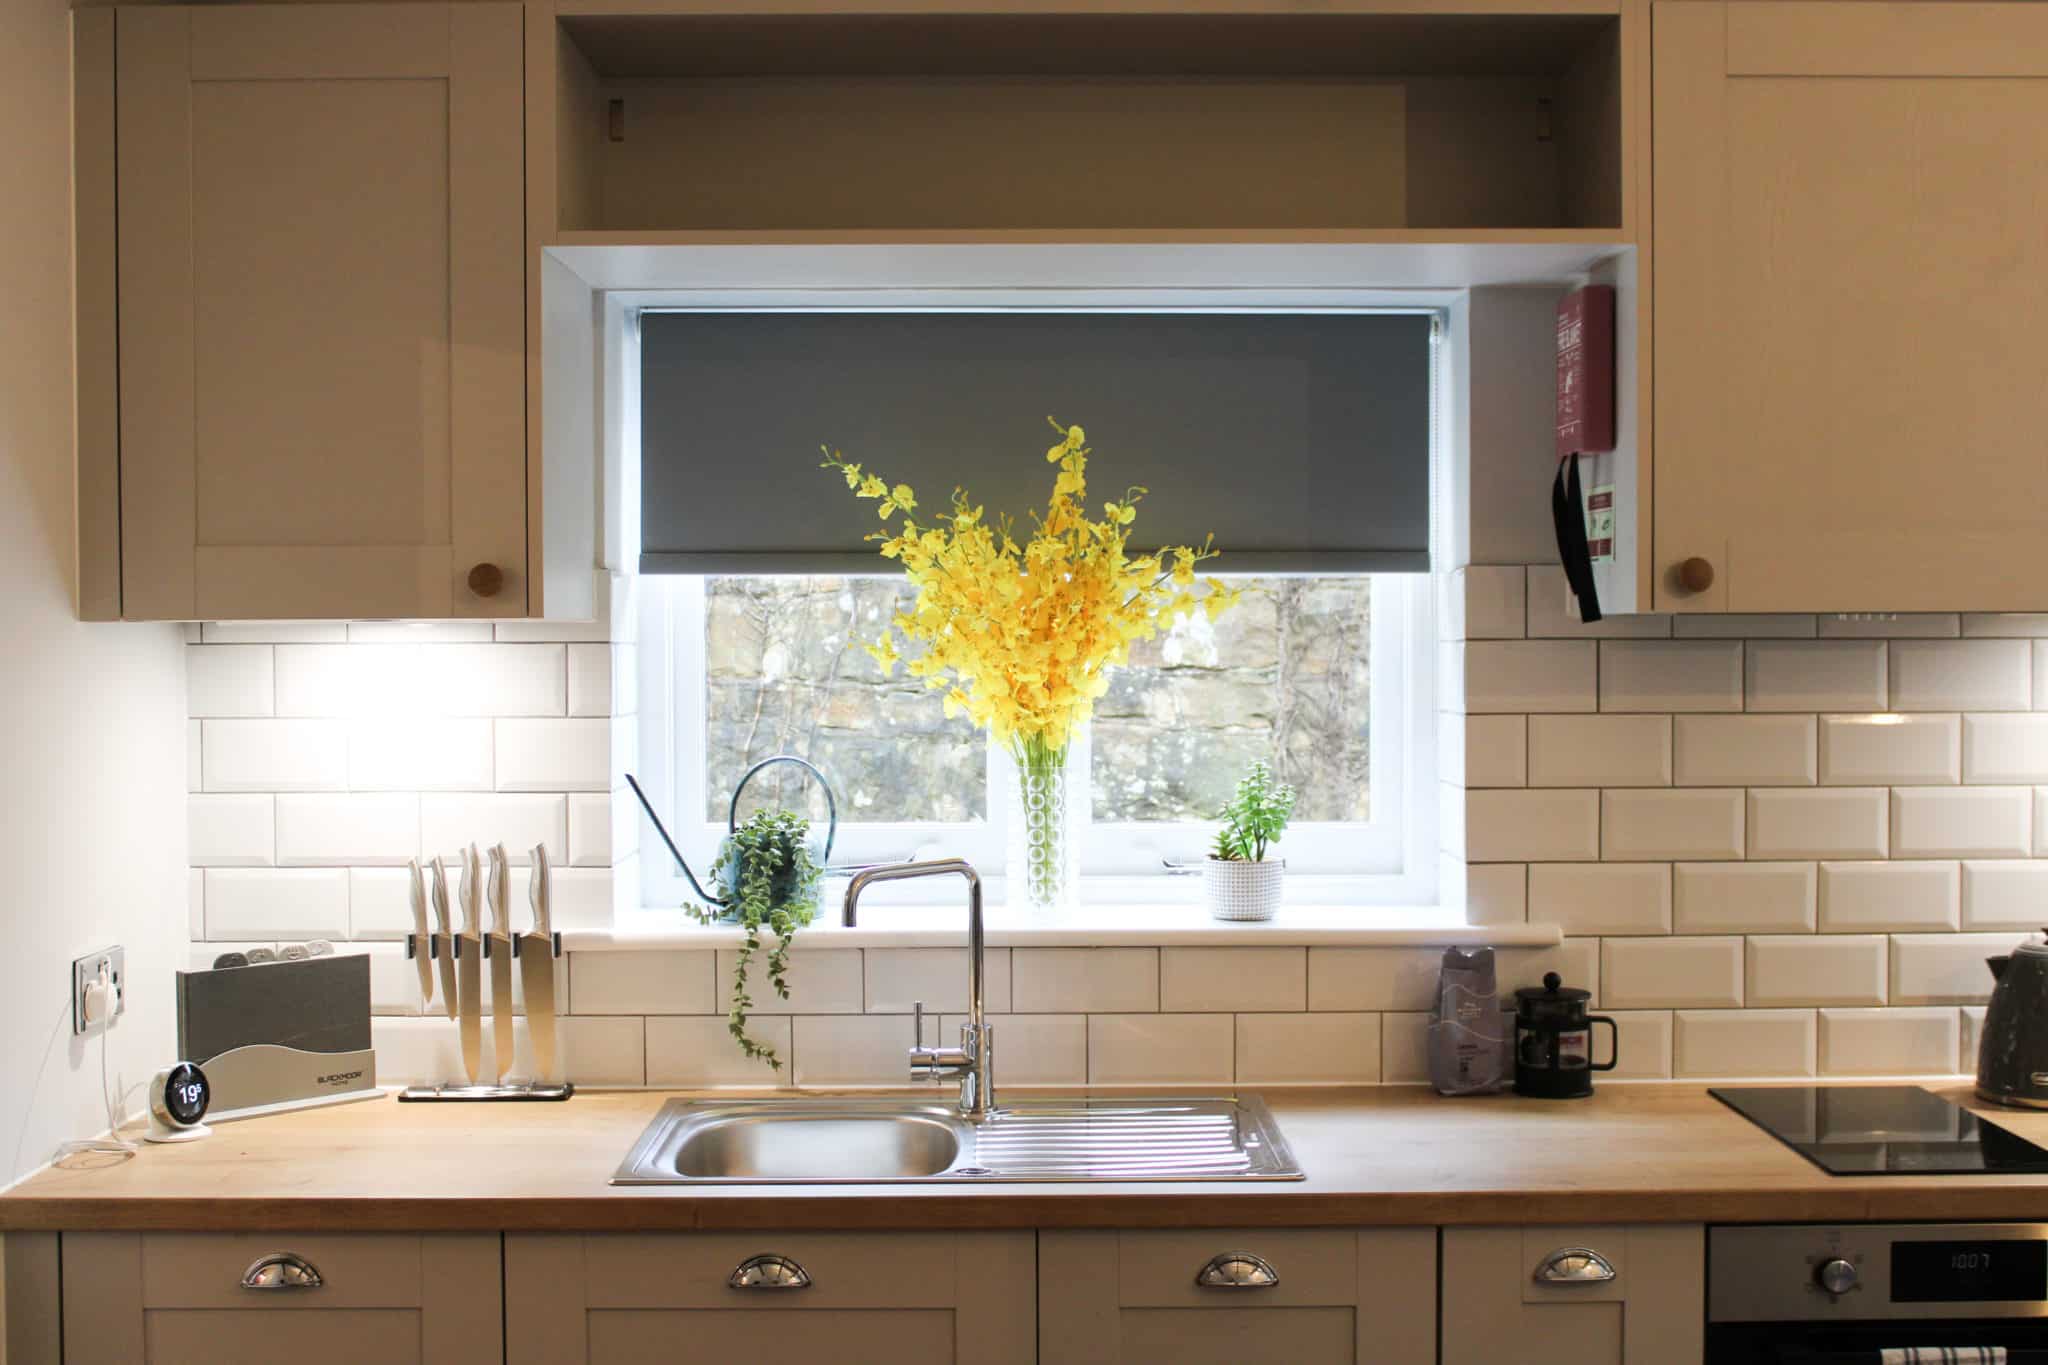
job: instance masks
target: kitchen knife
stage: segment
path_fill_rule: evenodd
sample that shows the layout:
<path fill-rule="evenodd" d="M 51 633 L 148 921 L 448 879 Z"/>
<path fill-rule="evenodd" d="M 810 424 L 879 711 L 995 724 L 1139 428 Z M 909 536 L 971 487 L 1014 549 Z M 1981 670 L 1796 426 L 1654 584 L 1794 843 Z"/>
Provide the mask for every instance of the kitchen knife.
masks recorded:
<path fill-rule="evenodd" d="M 433 878 L 431 891 L 436 930 L 440 938 L 438 960 L 442 1004 L 447 1018 L 455 1020 L 458 1012 L 456 965 L 453 953 L 454 943 L 447 875 L 443 858 L 437 855 L 432 862 Z"/>
<path fill-rule="evenodd" d="M 430 950 L 426 882 L 418 859 L 411 859 L 408 864 L 410 879 L 410 900 L 414 929 L 414 960 L 424 1009 L 432 1004 L 434 975 Z"/>
<path fill-rule="evenodd" d="M 462 940 L 459 944 L 457 962 L 460 1040 L 465 1070 L 470 1084 L 475 1085 L 480 1072 L 481 1053 L 482 929 L 481 921 L 482 869 L 475 845 L 471 844 L 462 853 L 463 862 L 458 890 L 463 918 Z"/>
<path fill-rule="evenodd" d="M 490 974 L 494 1048 L 493 1059 L 493 1080 L 501 1084 L 511 1067 L 514 1049 L 513 953 L 509 906 L 509 859 L 504 846 L 500 843 L 489 850 L 488 894 L 491 912 Z"/>
<path fill-rule="evenodd" d="M 532 931 L 523 937 L 520 949 L 521 972 L 525 1007 L 535 1061 L 535 1081 L 551 1081 L 555 1072 L 555 963 L 553 955 L 551 901 L 551 869 L 544 843 L 533 848 L 529 899 L 533 918 Z"/>

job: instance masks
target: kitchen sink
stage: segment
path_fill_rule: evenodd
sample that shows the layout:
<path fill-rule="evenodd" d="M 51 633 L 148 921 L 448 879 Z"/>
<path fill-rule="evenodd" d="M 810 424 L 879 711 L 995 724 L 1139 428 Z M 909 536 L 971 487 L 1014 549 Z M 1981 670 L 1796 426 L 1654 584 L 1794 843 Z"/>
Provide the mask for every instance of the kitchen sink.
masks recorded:
<path fill-rule="evenodd" d="M 670 1100 L 647 1128 L 611 1181 L 616 1185 L 1252 1180 L 1294 1180 L 1303 1176 L 1267 1106 L 1255 1095 L 1212 1098 L 1108 1098 L 1024 1100 L 972 1123 L 946 1102 L 825 1097 L 720 1101 Z"/>

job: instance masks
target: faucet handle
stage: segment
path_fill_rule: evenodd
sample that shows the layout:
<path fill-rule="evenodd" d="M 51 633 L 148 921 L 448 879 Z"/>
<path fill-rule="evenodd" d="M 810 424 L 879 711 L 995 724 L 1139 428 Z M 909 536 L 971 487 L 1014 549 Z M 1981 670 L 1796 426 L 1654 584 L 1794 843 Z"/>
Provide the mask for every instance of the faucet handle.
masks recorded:
<path fill-rule="evenodd" d="M 923 1024 L 924 1008 L 922 1000 L 914 1001 L 914 1032 L 913 1043 L 914 1049 L 922 1050 L 923 1046 Z"/>

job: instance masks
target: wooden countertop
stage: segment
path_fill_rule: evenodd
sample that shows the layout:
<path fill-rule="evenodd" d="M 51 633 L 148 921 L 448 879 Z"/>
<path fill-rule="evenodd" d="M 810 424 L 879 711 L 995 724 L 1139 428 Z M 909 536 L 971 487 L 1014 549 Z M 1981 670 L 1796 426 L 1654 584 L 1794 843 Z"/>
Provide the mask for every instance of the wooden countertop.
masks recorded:
<path fill-rule="evenodd" d="M 1587 1101 L 1536 1101 L 1507 1096 L 1446 1100 L 1419 1086 L 1330 1091 L 1262 1090 L 1309 1177 L 1294 1183 L 615 1188 L 606 1182 L 667 1093 L 581 1093 L 565 1104 L 411 1104 L 379 1100 L 221 1125 L 210 1139 L 182 1146 L 148 1146 L 135 1158 L 95 1169 L 47 1169 L 0 1197 L 0 1229 L 504 1230 L 531 1231 L 1378 1225 L 1522 1223 L 2048 1219 L 2048 1177 L 1830 1177 L 1707 1095 L 1701 1085 L 1607 1085 Z M 2048 1146 L 2048 1115 L 1997 1110 L 1999 1123 Z M 1954 1085 L 1939 1092 L 1961 1102 L 1968 1088 Z"/>

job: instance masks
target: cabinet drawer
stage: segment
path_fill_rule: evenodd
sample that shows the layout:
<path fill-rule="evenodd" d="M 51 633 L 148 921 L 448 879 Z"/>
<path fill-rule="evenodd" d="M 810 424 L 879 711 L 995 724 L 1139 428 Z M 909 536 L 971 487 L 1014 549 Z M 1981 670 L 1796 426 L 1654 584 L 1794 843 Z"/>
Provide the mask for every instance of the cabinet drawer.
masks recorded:
<path fill-rule="evenodd" d="M 951 1365 L 956 1359 L 956 1315 L 945 1310 L 871 1311 L 829 1309 L 796 1315 L 774 1315 L 732 1310 L 594 1310 L 588 1317 L 589 1365 L 674 1365 L 679 1359 L 742 1362 L 815 1361 L 843 1365 Z M 680 1342 L 689 1342 L 689 1355 L 679 1354 Z"/>
<path fill-rule="evenodd" d="M 1523 1303 L 1566 1303 L 1619 1302 L 1628 1298 L 1627 1231 L 1621 1226 L 1529 1226 L 1522 1229 L 1522 1257 L 1524 1268 L 1521 1285 Z M 1555 1252 L 1582 1249 L 1593 1251 L 1612 1267 L 1615 1277 L 1610 1280 L 1569 1283 L 1537 1279 L 1538 1270 Z"/>
<path fill-rule="evenodd" d="M 354 1309 L 311 1315 L 269 1309 L 246 1312 L 206 1309 L 150 1312 L 145 1327 L 148 1365 L 272 1365 L 289 1360 L 290 1365 L 421 1365 L 421 1314 L 407 1309 Z"/>
<path fill-rule="evenodd" d="M 288 1311 L 370 1308 L 417 1308 L 422 1304 L 423 1270 L 421 1238 L 405 1235 L 196 1234 L 151 1233 L 142 1239 L 142 1288 L 144 1308 Z M 274 1253 L 292 1253 L 318 1270 L 322 1283 L 318 1289 L 259 1291 L 242 1288 L 243 1274 L 261 1258 Z"/>
<path fill-rule="evenodd" d="M 770 1233 L 765 1234 L 645 1235 L 592 1236 L 585 1240 L 586 1303 L 592 1310 L 641 1308 L 794 1309 L 951 1308 L 957 1302 L 958 1235 L 948 1234 Z M 797 1261 L 811 1281 L 802 1291 L 744 1291 L 732 1289 L 727 1281 L 743 1262 L 760 1255 L 780 1255 Z"/>
<path fill-rule="evenodd" d="M 1347 1230 L 1283 1230 L 1136 1231 L 1122 1233 L 1118 1240 L 1119 1307 L 1240 1306 L 1276 1307 L 1353 1305 L 1358 1297 L 1357 1235 Z M 1276 1286 L 1256 1289 L 1203 1287 L 1197 1284 L 1197 1275 L 1219 1254 L 1246 1252 L 1268 1263 L 1279 1278 Z"/>

